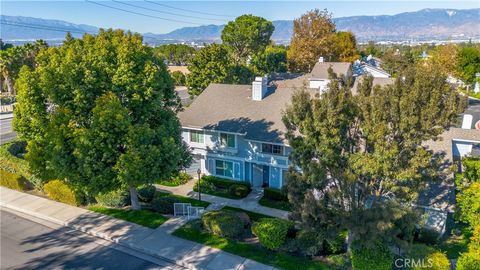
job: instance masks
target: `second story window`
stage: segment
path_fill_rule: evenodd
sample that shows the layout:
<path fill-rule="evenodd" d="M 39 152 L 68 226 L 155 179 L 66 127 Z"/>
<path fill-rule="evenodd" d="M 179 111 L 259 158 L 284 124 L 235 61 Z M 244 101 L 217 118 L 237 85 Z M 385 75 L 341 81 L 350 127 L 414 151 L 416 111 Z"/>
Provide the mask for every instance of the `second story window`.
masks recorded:
<path fill-rule="evenodd" d="M 204 143 L 204 135 L 202 131 L 196 131 L 192 130 L 191 132 L 190 130 L 190 141 L 196 143 Z"/>
<path fill-rule="evenodd" d="M 262 153 L 277 155 L 283 155 L 283 146 L 279 145 L 276 145 L 263 143 L 262 146 Z"/>
<path fill-rule="evenodd" d="M 221 133 L 220 136 L 220 144 L 225 147 L 231 148 L 235 148 L 235 143 L 236 145 L 235 139 L 235 135 L 231 134 Z"/>

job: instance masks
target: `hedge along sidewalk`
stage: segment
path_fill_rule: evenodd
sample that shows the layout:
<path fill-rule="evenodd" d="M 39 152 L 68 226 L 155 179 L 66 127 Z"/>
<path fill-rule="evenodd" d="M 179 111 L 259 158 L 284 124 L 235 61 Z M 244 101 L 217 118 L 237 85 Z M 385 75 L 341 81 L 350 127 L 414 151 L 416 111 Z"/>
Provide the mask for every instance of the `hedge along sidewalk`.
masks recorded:
<path fill-rule="evenodd" d="M 0 207 L 4 207 L 32 216 L 65 226 L 99 237 L 140 252 L 148 254 L 190 269 L 205 269 L 209 270 L 224 269 L 259 269 L 272 270 L 272 267 L 210 247 L 173 236 L 158 228 L 155 230 L 76 207 L 2 187 L 0 187 Z"/>
<path fill-rule="evenodd" d="M 230 199 L 211 195 L 202 193 L 201 196 L 202 200 L 214 204 L 222 206 L 228 206 L 242 209 L 270 216 L 284 219 L 288 219 L 288 211 L 261 206 L 258 202 L 263 195 L 262 191 L 259 189 L 253 189 L 248 196 L 242 199 Z M 191 181 L 187 183 L 187 184 L 175 187 L 170 187 L 166 186 L 156 185 L 158 191 L 162 192 L 171 193 L 176 195 L 185 196 L 197 199 L 198 197 L 198 192 L 193 191 L 193 188 L 195 181 Z"/>

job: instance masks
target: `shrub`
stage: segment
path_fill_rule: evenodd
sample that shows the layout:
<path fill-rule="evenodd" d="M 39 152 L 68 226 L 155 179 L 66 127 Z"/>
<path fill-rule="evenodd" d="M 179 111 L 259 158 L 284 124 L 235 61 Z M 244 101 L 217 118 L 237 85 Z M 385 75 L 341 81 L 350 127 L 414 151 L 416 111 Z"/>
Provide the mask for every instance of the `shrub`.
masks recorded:
<path fill-rule="evenodd" d="M 130 196 L 128 191 L 122 190 L 116 190 L 106 193 L 97 195 L 95 198 L 98 204 L 102 206 L 109 207 L 113 207 L 117 208 L 126 206 L 130 204 Z"/>
<path fill-rule="evenodd" d="M 323 238 L 321 237 L 315 232 L 303 230 L 297 233 L 296 240 L 297 245 L 300 252 L 302 254 L 306 256 L 312 256 L 316 255 L 321 251 L 323 250 Z"/>
<path fill-rule="evenodd" d="M 423 260 L 419 261 L 420 262 L 418 266 L 413 267 L 414 270 L 422 270 L 420 269 L 429 270 L 450 270 L 450 263 L 445 253 L 438 251 L 434 251 L 425 256 Z"/>
<path fill-rule="evenodd" d="M 205 213 L 202 217 L 202 222 L 204 229 L 216 235 L 231 238 L 238 238 L 244 233 L 244 228 L 243 224 L 236 212 L 225 210 L 218 211 L 213 211 Z"/>
<path fill-rule="evenodd" d="M 439 240 L 439 236 L 440 236 L 438 232 L 432 229 L 425 228 L 421 228 L 418 233 L 418 241 L 425 244 L 433 245 L 437 244 Z"/>
<path fill-rule="evenodd" d="M 263 218 L 258 222 L 254 223 L 252 227 L 252 232 L 258 237 L 261 244 L 267 248 L 273 250 L 277 249 L 284 244 L 289 229 L 292 225 L 291 222 L 275 218 Z"/>
<path fill-rule="evenodd" d="M 228 189 L 229 194 L 236 197 L 245 197 L 248 195 L 249 191 L 248 187 L 247 187 L 243 185 L 233 184 Z"/>
<path fill-rule="evenodd" d="M 470 182 L 473 182 L 480 181 L 480 158 L 476 158 L 470 157 L 469 158 L 465 158 L 462 160 L 462 164 L 465 168 L 463 176 Z"/>
<path fill-rule="evenodd" d="M 346 231 L 342 231 L 344 232 L 340 232 L 333 240 L 326 240 L 326 248 L 329 253 L 336 254 L 340 252 L 345 250 L 345 245 L 348 232 Z"/>
<path fill-rule="evenodd" d="M 201 192 L 206 193 L 214 193 L 216 190 L 216 188 L 214 184 L 210 182 L 204 181 L 197 181 L 194 186 L 193 190 L 196 192 L 198 192 L 199 186 L 199 184 L 201 188 Z"/>
<path fill-rule="evenodd" d="M 44 181 L 40 178 L 36 176 L 31 173 L 27 161 L 23 157 L 24 153 L 21 153 L 21 149 L 25 143 L 24 141 L 12 141 L 14 142 L 7 143 L 0 146 L 0 170 L 3 170 L 7 172 L 18 174 L 22 176 L 28 181 L 33 184 L 36 189 L 41 189 L 43 185 Z"/>
<path fill-rule="evenodd" d="M 456 270 L 476 270 L 480 269 L 480 252 L 476 251 L 478 252 L 468 251 L 470 252 L 462 253 L 458 259 L 456 266 Z"/>
<path fill-rule="evenodd" d="M 149 203 L 153 200 L 156 190 L 155 186 L 151 185 L 143 185 L 145 186 L 141 186 L 138 190 L 138 197 L 141 202 Z"/>
<path fill-rule="evenodd" d="M 151 205 L 152 209 L 157 212 L 163 214 L 174 214 L 174 203 L 178 203 L 182 202 L 178 199 L 174 197 L 157 197 L 152 200 Z"/>
<path fill-rule="evenodd" d="M 46 192 L 47 196 L 53 200 L 72 205 L 78 205 L 78 201 L 77 197 L 75 193 L 68 185 L 63 182 L 59 180 L 52 180 L 50 181 L 44 185 L 44 191 Z"/>
<path fill-rule="evenodd" d="M 268 199 L 279 201 L 288 201 L 288 199 L 287 194 L 283 191 L 278 189 L 272 188 L 264 188 L 264 197 Z"/>
<path fill-rule="evenodd" d="M 26 180 L 20 175 L 13 173 L 8 172 L 1 170 L 0 171 L 0 185 L 8 188 L 20 191 L 24 191 L 26 188 Z"/>
<path fill-rule="evenodd" d="M 387 246 L 381 243 L 377 243 L 374 247 L 370 248 L 362 247 L 358 248 L 353 248 L 351 252 L 351 257 L 352 267 L 357 270 L 391 270 L 393 261 L 393 255 Z"/>
<path fill-rule="evenodd" d="M 191 179 L 192 179 L 192 176 L 187 173 L 181 172 L 173 176 L 169 179 L 163 180 L 158 181 L 158 185 L 159 184 L 167 186 L 177 186 L 182 185 L 186 183 Z"/>
<path fill-rule="evenodd" d="M 246 229 L 251 225 L 251 221 L 249 215 L 247 213 L 243 212 L 236 212 L 236 214 L 241 222 L 242 222 L 244 228 Z"/>
<path fill-rule="evenodd" d="M 469 223 L 471 227 L 476 227 L 474 226 L 480 225 L 479 212 L 480 214 L 480 200 L 477 198 L 480 198 L 480 182 L 474 182 L 468 187 L 463 190 L 460 195 L 457 196 L 457 204 L 460 208 L 459 215 L 460 220 L 464 222 Z"/>
<path fill-rule="evenodd" d="M 8 150 L 8 152 L 14 156 L 18 158 L 23 158 L 26 152 L 27 141 L 14 141 L 9 145 Z"/>
<path fill-rule="evenodd" d="M 174 71 L 171 73 L 171 77 L 172 77 L 174 81 L 176 86 L 184 86 L 186 82 L 186 77 L 182 72 L 177 70 L 178 71 Z"/>
<path fill-rule="evenodd" d="M 249 192 L 251 190 L 251 186 L 250 184 L 246 182 L 242 182 L 230 180 L 213 176 L 208 176 L 204 175 L 203 177 L 202 175 L 202 182 L 209 182 L 215 185 L 216 187 L 224 189 L 228 189 L 232 184 L 242 185 L 248 188 Z"/>

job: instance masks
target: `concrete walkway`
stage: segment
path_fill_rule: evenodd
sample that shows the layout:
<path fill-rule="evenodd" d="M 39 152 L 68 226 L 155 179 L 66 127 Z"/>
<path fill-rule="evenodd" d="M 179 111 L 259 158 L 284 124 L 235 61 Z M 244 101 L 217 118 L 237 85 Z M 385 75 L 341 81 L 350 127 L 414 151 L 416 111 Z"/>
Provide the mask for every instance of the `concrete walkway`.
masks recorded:
<path fill-rule="evenodd" d="M 135 224 L 86 210 L 32 195 L 0 187 L 0 206 L 38 218 L 46 220 L 84 232 L 116 243 L 134 250 L 158 257 L 189 269 L 204 269 L 208 270 L 225 269 L 239 270 L 244 269 L 271 270 L 275 268 L 239 256 L 170 235 L 168 231 L 177 226 L 180 220 L 173 220 L 171 224 L 167 224 L 156 229 L 151 229 Z"/>
<path fill-rule="evenodd" d="M 263 197 L 263 189 L 256 189 L 254 188 L 250 194 L 246 197 L 242 199 L 230 199 L 201 193 L 201 199 L 211 203 L 208 209 L 218 209 L 227 206 L 239 208 L 250 211 L 267 215 L 284 219 L 288 219 L 289 212 L 287 211 L 262 206 L 257 202 Z M 159 185 L 156 185 L 158 191 L 166 192 L 171 193 L 178 195 L 185 196 L 193 198 L 198 198 L 198 192 L 194 192 L 193 189 L 194 183 L 198 180 L 194 179 L 186 183 L 186 184 L 175 187 L 171 187 Z"/>

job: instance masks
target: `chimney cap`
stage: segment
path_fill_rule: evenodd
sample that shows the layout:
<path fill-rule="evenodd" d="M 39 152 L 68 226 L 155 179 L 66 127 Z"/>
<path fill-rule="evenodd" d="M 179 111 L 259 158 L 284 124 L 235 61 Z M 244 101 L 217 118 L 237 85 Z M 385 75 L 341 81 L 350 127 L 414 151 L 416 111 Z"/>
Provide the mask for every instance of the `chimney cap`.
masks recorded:
<path fill-rule="evenodd" d="M 323 63 L 324 61 L 325 63 L 324 58 L 323 56 L 322 56 L 319 57 L 319 62 Z"/>

